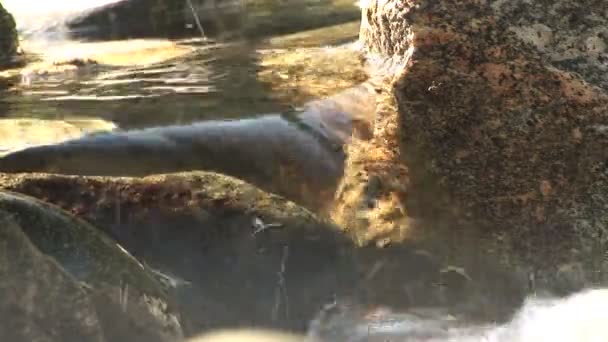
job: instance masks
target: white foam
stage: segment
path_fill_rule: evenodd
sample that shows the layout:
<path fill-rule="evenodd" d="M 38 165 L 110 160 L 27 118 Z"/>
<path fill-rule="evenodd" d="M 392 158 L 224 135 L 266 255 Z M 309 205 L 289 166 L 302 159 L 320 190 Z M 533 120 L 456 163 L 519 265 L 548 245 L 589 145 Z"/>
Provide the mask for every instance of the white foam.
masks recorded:
<path fill-rule="evenodd" d="M 575 342 L 608 342 L 608 289 L 597 289 L 582 292 L 563 299 L 538 299 L 532 298 L 528 299 L 523 307 L 517 314 L 510 323 L 496 329 L 489 334 L 489 341 L 506 342 Z"/>
<path fill-rule="evenodd" d="M 321 324 L 315 320 L 309 335 L 312 341 L 327 342 L 334 342 L 337 335 L 342 342 L 382 341 L 389 340 L 393 342 L 408 341 L 423 342 L 608 342 L 608 289 L 594 289 L 582 291 L 566 298 L 545 298 L 531 297 L 527 299 L 522 307 L 509 322 L 499 325 L 479 325 L 451 319 L 440 311 L 423 317 L 412 313 L 398 313 L 390 312 L 382 314 L 372 320 L 356 318 L 345 312 Z M 383 329 L 376 329 L 381 324 Z"/>

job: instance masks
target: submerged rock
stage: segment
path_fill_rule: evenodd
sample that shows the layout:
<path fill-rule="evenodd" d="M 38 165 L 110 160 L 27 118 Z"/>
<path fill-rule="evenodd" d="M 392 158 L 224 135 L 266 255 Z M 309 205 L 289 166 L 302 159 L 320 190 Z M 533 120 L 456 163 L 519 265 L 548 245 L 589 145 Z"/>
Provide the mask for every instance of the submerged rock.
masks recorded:
<path fill-rule="evenodd" d="M 31 195 L 50 203 L 54 203 L 95 225 L 110 234 L 138 258 L 164 275 L 178 300 L 180 309 L 192 322 L 189 331 L 198 332 L 213 328 L 241 326 L 271 327 L 301 330 L 318 309 L 335 295 L 348 295 L 354 291 L 352 284 L 358 276 L 353 263 L 351 244 L 335 227 L 316 218 L 312 213 L 280 197 L 268 194 L 248 184 L 230 177 L 204 172 L 133 178 L 72 177 L 34 174 L 26 175 L 2 175 L 0 182 L 2 187 Z"/>
<path fill-rule="evenodd" d="M 2 340 L 19 341 L 57 341 L 176 341 L 183 336 L 178 314 L 158 281 L 135 259 L 109 238 L 81 220 L 76 219 L 56 207 L 20 194 L 1 192 L 0 197 L 0 209 L 4 223 L 1 230 L 2 244 L 0 262 L 2 273 L 0 306 L 5 322 L 0 332 Z"/>
<path fill-rule="evenodd" d="M 333 197 L 335 187 L 341 175 L 344 155 L 342 148 L 355 130 L 364 135 L 369 131 L 368 118 L 373 112 L 374 89 L 365 83 L 324 99 L 308 102 L 300 112 L 261 116 L 256 118 L 228 121 L 208 121 L 179 126 L 155 127 L 145 129 L 88 136 L 51 145 L 33 147 L 11 153 L 0 159 L 0 172 L 45 172 L 78 175 L 113 176 L 138 176 L 172 172 L 199 170 L 219 172 L 245 180 L 267 191 L 282 195 L 318 212 L 324 212 Z"/>
<path fill-rule="evenodd" d="M 17 54 L 18 44 L 18 40 L 15 21 L 12 15 L 6 11 L 0 3 L 0 69 L 10 66 L 15 64 L 15 58 Z"/>
<path fill-rule="evenodd" d="M 356 145 L 350 150 L 351 160 L 341 195 L 348 208 L 362 208 L 365 219 L 354 218 L 351 212 L 339 207 L 335 216 L 352 217 L 343 221 L 363 229 L 372 220 L 377 230 L 404 230 L 408 236 L 408 219 L 422 213 L 416 206 L 416 201 L 425 201 L 433 209 L 456 219 L 469 220 L 494 232 L 505 232 L 514 244 L 549 245 L 554 251 L 567 250 L 563 244 L 586 240 L 582 247 L 586 252 L 606 244 L 608 196 L 604 190 L 608 185 L 608 169 L 605 152 L 608 147 L 608 96 L 603 90 L 588 83 L 576 74 L 556 67 L 543 60 L 534 46 L 523 42 L 510 28 L 517 23 L 518 15 L 497 16 L 487 1 L 412 1 L 372 0 L 364 3 L 360 39 L 368 48 L 370 64 L 380 92 L 373 139 L 367 144 Z M 402 206 L 404 210 L 384 215 L 382 204 L 387 202 L 392 208 Z M 598 10 L 597 15 L 605 18 L 605 13 Z M 362 168 L 364 172 L 354 172 L 355 167 Z M 348 190 L 360 187 L 359 193 Z M 405 220 L 394 226 L 399 217 Z M 545 17 L 558 14 L 547 12 Z"/>
<path fill-rule="evenodd" d="M 180 311 L 189 319 L 191 333 L 238 326 L 285 329 L 303 331 L 320 308 L 337 299 L 357 302 L 364 306 L 391 306 L 397 308 L 416 306 L 449 306 L 458 310 L 481 309 L 484 317 L 499 317 L 521 301 L 524 283 L 492 264 L 482 270 L 468 269 L 459 276 L 432 254 L 422 251 L 416 246 L 390 246 L 384 249 L 358 248 L 335 226 L 318 218 L 307 210 L 278 196 L 272 195 L 234 178 L 206 172 L 197 172 L 134 178 L 81 177 L 35 174 L 0 175 L 0 187 L 27 194 L 57 205 L 112 235 L 123 246 L 164 278 L 179 302 Z M 478 276 L 484 271 L 486 278 Z"/>

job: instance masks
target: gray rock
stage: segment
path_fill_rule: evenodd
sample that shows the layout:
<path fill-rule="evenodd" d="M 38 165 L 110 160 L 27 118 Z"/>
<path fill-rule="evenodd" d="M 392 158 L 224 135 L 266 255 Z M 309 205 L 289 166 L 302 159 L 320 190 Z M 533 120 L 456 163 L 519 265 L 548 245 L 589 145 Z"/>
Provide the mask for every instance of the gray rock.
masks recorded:
<path fill-rule="evenodd" d="M 20 341 L 174 341 L 182 338 L 182 328 L 170 300 L 158 281 L 136 260 L 117 244 L 88 224 L 72 217 L 60 209 L 24 195 L 2 192 L 0 196 L 1 217 L 5 222 L 1 234 L 5 235 L 0 262 L 3 280 L 0 284 L 4 289 L 0 301 L 0 311 L 5 311 L 4 319 L 10 318 L 10 324 L 3 324 L 2 334 L 13 337 L 1 340 Z M 18 315 L 7 313 L 16 310 Z"/>

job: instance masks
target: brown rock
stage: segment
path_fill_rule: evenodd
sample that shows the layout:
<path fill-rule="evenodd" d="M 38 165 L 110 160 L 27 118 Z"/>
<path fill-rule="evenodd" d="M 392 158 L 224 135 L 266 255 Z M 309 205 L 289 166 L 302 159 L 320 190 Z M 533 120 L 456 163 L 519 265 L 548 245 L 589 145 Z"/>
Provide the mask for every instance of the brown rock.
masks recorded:
<path fill-rule="evenodd" d="M 382 151 L 390 170 L 371 171 L 385 185 L 374 197 L 379 199 L 388 198 L 391 192 L 407 192 L 401 198 L 413 217 L 422 212 L 412 212 L 416 201 L 431 203 L 426 199 L 438 189 L 434 206 L 440 211 L 471 218 L 497 231 L 526 232 L 556 240 L 576 236 L 595 239 L 608 229 L 608 196 L 604 190 L 608 185 L 608 166 L 606 162 L 608 115 L 608 96 L 576 74 L 547 63 L 536 47 L 522 41 L 512 29 L 517 22 L 518 16 L 495 10 L 488 1 L 423 1 L 369 0 L 364 5 L 360 38 L 367 48 L 373 77 L 377 78 L 384 102 L 377 109 L 376 128 L 380 124 L 368 146 L 352 148 L 346 183 L 368 185 L 371 177 L 352 170 L 376 165 L 376 151 Z M 407 166 L 409 175 L 395 184 L 395 165 Z M 364 193 L 355 196 L 354 203 L 369 202 Z M 391 102 L 395 103 L 395 111 L 385 110 Z M 335 213 L 338 219 L 344 211 L 339 206 Z M 373 216 L 377 206 L 364 215 Z M 389 225 L 396 221 L 392 219 L 379 224 Z M 443 195 L 450 199 L 442 202 Z"/>

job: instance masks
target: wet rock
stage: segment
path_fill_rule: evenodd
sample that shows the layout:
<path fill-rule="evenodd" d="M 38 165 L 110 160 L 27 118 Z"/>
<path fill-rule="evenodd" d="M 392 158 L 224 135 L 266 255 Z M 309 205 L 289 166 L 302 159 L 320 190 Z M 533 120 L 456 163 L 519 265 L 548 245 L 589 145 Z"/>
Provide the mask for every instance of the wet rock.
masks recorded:
<path fill-rule="evenodd" d="M 3 6 L 0 3 L 0 69 L 10 66 L 15 65 L 18 46 L 18 40 L 15 22 L 13 16 L 5 10 Z"/>
<path fill-rule="evenodd" d="M 369 130 L 368 117 L 373 114 L 374 106 L 370 104 L 374 97 L 373 88 L 364 83 L 336 94 L 328 98 L 306 103 L 302 110 L 278 115 L 266 115 L 255 118 L 229 121 L 209 121 L 177 126 L 157 127 L 83 137 L 57 144 L 33 147 L 11 153 L 0 159 L 0 170 L 4 172 L 45 172 L 78 175 L 117 176 L 140 176 L 163 173 L 196 170 L 216 171 L 245 180 L 267 191 L 281 195 L 317 212 L 326 212 L 329 203 L 333 198 L 334 190 L 342 171 L 344 155 L 342 147 L 349 139 L 355 122 L 360 122 L 361 131 Z"/>
<path fill-rule="evenodd" d="M 3 191 L 0 195 L 0 208 L 4 222 L 1 232 L 3 245 L 0 260 L 2 274 L 0 308 L 6 321 L 0 332 L 3 336 L 2 340 L 19 341 L 132 341 L 174 341 L 182 338 L 182 330 L 177 312 L 159 282 L 135 259 L 112 240 L 83 221 L 74 218 L 56 207 L 27 196 Z"/>
<path fill-rule="evenodd" d="M 459 246 L 473 261 L 463 265 L 408 244 L 394 244 L 381 249 L 372 247 L 357 248 L 335 226 L 319 219 L 308 211 L 280 197 L 269 194 L 234 178 L 211 173 L 197 172 L 134 178 L 77 177 L 37 174 L 0 175 L 1 187 L 33 196 L 57 205 L 107 232 L 163 279 L 178 302 L 180 311 L 192 321 L 187 331 L 193 334 L 213 329 L 243 326 L 304 331 L 311 320 L 323 306 L 334 301 L 354 303 L 363 310 L 386 307 L 403 310 L 413 307 L 442 306 L 454 311 L 485 319 L 505 318 L 522 302 L 525 279 L 514 279 L 511 271 L 497 266 L 494 261 L 480 258 L 475 247 Z"/>
<path fill-rule="evenodd" d="M 350 175 L 354 185 L 365 183 L 374 176 L 380 178 L 384 188 L 374 198 L 384 201 L 396 197 L 393 206 L 408 205 L 417 198 L 427 196 L 425 189 L 439 189 L 435 206 L 458 219 L 470 220 L 492 231 L 508 231 L 514 243 L 545 244 L 556 251 L 565 250 L 563 244 L 585 240 L 588 251 L 606 243 L 608 197 L 604 190 L 608 184 L 608 168 L 604 152 L 608 146 L 608 138 L 604 128 L 608 123 L 608 95 L 576 74 L 547 63 L 536 47 L 523 41 L 511 30 L 519 16 L 496 16 L 493 8 L 485 1 L 378 1 L 365 2 L 360 38 L 367 48 L 382 101 L 378 106 L 375 126 L 379 127 L 370 143 L 356 150 L 363 171 Z M 369 202 L 361 190 L 350 207 Z M 395 218 L 378 222 L 391 231 L 404 226 L 390 228 Z M 406 167 L 407 177 L 395 178 L 399 167 Z M 379 217 L 377 204 L 366 216 Z M 383 158 L 385 168 L 375 169 L 379 156 Z M 597 15 L 603 15 L 598 4 Z M 414 216 L 411 211 L 402 216 Z"/>
<path fill-rule="evenodd" d="M 349 0 L 334 0 L 321 3 L 309 0 L 284 2 L 275 0 L 252 1 L 212 0 L 171 1 L 167 0 L 127 0 L 100 7 L 68 23 L 72 35 L 80 38 L 99 39 L 116 39 L 150 37 L 164 37 L 203 36 L 214 38 L 224 38 L 232 36 L 245 36 L 255 38 L 277 34 L 289 33 L 356 20 L 359 14 L 358 8 Z"/>
<path fill-rule="evenodd" d="M 2 175 L 0 183 L 5 188 L 27 194 L 57 205 L 109 233 L 138 258 L 157 271 L 175 280 L 171 293 L 177 297 L 180 311 L 193 320 L 190 331 L 196 332 L 238 326 L 270 327 L 302 330 L 321 306 L 332 300 L 333 296 L 351 296 L 358 274 L 353 264 L 352 245 L 335 227 L 318 219 L 312 213 L 280 197 L 268 194 L 246 183 L 227 176 L 202 172 L 134 178 L 74 177 L 33 174 L 25 175 Z"/>
<path fill-rule="evenodd" d="M 233 178 L 210 173 L 198 172 L 180 174 L 151 176 L 140 179 L 126 178 L 75 177 L 34 174 L 22 175 L 3 175 L 0 180 L 3 187 L 30 195 L 58 205 L 109 233 L 138 258 L 169 278 L 184 314 L 193 319 L 192 332 L 241 325 L 303 330 L 322 306 L 337 299 L 353 301 L 365 307 L 379 307 L 408 308 L 414 306 L 445 305 L 461 311 L 468 302 L 488 300 L 483 314 L 489 317 L 499 311 L 513 307 L 495 299 L 497 292 L 518 304 L 522 293 L 515 291 L 521 283 L 510 284 L 507 279 L 499 278 L 500 272 L 488 272 L 488 267 L 482 270 L 499 285 L 486 286 L 487 278 L 480 285 L 479 270 L 471 270 L 472 284 L 463 285 L 457 274 L 454 282 L 443 271 L 442 260 L 413 246 L 396 245 L 383 248 L 356 248 L 336 227 L 320 220 L 306 210 L 280 197 L 271 195 Z"/>
<path fill-rule="evenodd" d="M 104 341 L 103 333 L 94 305 L 81 285 L 72 277 L 55 261 L 39 251 L 31 242 L 18 225 L 10 219 L 9 213 L 3 212 L 3 223 L 0 232 L 2 246 L 0 259 L 2 278 L 0 285 L 1 292 L 0 307 L 4 322 L 0 334 L 1 340 L 14 341 L 52 341 L 58 338 L 62 340 Z"/>

